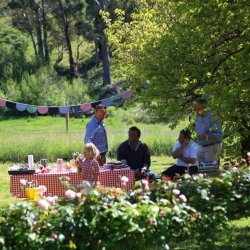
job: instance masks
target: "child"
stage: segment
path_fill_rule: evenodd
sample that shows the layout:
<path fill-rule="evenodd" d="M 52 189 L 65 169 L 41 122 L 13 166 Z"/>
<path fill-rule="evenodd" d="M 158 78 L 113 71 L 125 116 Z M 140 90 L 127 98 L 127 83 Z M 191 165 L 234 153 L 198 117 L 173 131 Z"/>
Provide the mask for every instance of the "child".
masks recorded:
<path fill-rule="evenodd" d="M 93 186 L 95 186 L 98 180 L 99 170 L 99 164 L 97 160 L 98 155 L 99 157 L 99 152 L 98 150 L 93 143 L 87 143 L 83 148 L 83 154 L 85 158 L 84 160 L 80 160 L 79 163 L 78 168 L 78 172 L 82 173 L 84 180 L 88 181 Z"/>

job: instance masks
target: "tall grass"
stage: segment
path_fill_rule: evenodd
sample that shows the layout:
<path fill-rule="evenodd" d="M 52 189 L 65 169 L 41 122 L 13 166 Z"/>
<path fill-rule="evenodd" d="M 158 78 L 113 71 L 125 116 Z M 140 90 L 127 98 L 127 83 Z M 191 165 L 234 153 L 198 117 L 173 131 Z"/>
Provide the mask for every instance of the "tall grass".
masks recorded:
<path fill-rule="evenodd" d="M 54 117 L 48 116 L 6 117 L 0 116 L 0 162 L 27 162 L 27 155 L 33 154 L 36 162 L 41 158 L 45 157 L 51 161 L 55 161 L 57 157 L 67 160 L 71 159 L 73 152 L 82 152 L 83 140 L 86 124 L 91 117 L 76 119 L 70 117 L 69 127 L 69 131 L 66 133 L 65 118 L 60 116 Z M 133 117 L 137 117 L 137 111 L 120 109 L 113 107 L 109 107 L 107 118 L 105 118 L 105 124 L 108 136 L 109 152 L 109 157 L 115 158 L 117 149 L 120 143 L 128 138 L 128 129 L 132 126 L 137 126 L 142 131 L 141 140 L 148 145 L 152 155 L 156 156 L 165 154 L 170 155 L 172 149 L 181 128 L 185 126 L 185 121 L 174 130 L 171 130 L 167 124 L 148 124 L 138 123 Z"/>
<path fill-rule="evenodd" d="M 53 132 L 48 131 L 32 133 L 34 132 L 12 133 L 0 133 L 0 141 L 3 141 L 0 145 L 0 162 L 27 162 L 27 155 L 32 154 L 34 155 L 36 161 L 44 157 L 48 158 L 51 161 L 55 161 L 57 157 L 67 160 L 71 159 L 73 152 L 82 152 L 84 130 L 80 131 L 74 131 L 66 133 L 65 131 Z M 155 131 L 147 131 L 146 135 L 142 139 L 149 147 L 152 155 L 170 154 L 172 148 L 175 140 L 172 138 L 165 138 L 162 132 L 162 136 L 159 136 L 159 130 Z M 117 148 L 121 142 L 127 139 L 127 129 L 123 129 L 126 133 L 119 129 L 107 129 L 109 145 L 109 155 L 111 158 L 115 158 Z"/>

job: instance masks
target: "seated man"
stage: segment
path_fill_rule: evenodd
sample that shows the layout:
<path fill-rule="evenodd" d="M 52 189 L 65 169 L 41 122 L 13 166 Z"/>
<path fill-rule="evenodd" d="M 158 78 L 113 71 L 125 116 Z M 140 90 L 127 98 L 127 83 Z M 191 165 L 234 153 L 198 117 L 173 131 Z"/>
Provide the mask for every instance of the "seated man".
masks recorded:
<path fill-rule="evenodd" d="M 175 175 L 182 175 L 187 172 L 188 173 L 192 175 L 193 174 L 198 172 L 197 163 L 198 145 L 194 142 L 191 139 L 191 134 L 189 130 L 187 129 L 182 129 L 180 132 L 178 140 L 175 145 L 172 152 L 172 158 L 177 159 L 175 164 L 164 171 L 162 173 L 162 179 L 164 179 L 164 177 L 170 177 L 172 180 Z"/>
<path fill-rule="evenodd" d="M 134 126 L 129 129 L 128 133 L 129 139 L 120 144 L 117 151 L 117 159 L 120 160 L 125 160 L 126 162 L 135 173 L 136 180 L 138 180 L 149 175 L 147 176 L 152 177 L 153 176 L 153 172 L 149 171 L 149 169 L 151 162 L 149 149 L 147 145 L 139 140 L 140 136 L 141 136 L 141 132 L 138 128 Z"/>

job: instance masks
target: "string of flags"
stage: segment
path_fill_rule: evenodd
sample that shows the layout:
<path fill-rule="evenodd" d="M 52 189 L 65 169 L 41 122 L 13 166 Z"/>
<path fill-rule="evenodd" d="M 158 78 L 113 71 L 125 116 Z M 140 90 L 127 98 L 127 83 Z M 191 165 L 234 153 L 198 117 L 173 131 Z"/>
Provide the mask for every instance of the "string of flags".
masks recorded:
<path fill-rule="evenodd" d="M 38 112 L 40 114 L 56 114 L 58 113 L 63 114 L 81 112 L 88 112 L 91 108 L 95 108 L 97 105 L 101 104 L 105 106 L 111 106 L 112 104 L 116 104 L 121 102 L 123 100 L 127 100 L 131 99 L 133 95 L 131 91 L 129 89 L 129 91 L 101 100 L 93 102 L 85 103 L 77 105 L 55 106 L 40 106 L 29 104 L 14 102 L 4 99 L 0 99 L 0 108 L 5 106 L 9 108 L 15 109 L 21 112 L 27 111 L 30 113 L 34 113 Z"/>

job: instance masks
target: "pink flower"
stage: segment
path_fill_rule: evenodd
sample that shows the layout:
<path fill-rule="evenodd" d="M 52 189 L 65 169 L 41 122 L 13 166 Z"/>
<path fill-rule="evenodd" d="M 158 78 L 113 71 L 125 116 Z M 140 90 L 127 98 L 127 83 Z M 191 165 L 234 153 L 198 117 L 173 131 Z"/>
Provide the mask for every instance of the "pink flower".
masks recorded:
<path fill-rule="evenodd" d="M 172 189 L 174 190 L 172 191 L 174 195 L 178 196 L 180 194 L 180 190 L 176 189 Z"/>
<path fill-rule="evenodd" d="M 149 191 L 150 190 L 149 185 L 149 184 L 148 180 L 143 179 L 141 182 L 143 184 L 145 191 Z"/>
<path fill-rule="evenodd" d="M 47 202 L 49 201 L 44 200 L 40 200 L 39 203 L 39 207 L 43 210 L 47 210 L 50 206 L 51 205 Z"/>
<path fill-rule="evenodd" d="M 27 182 L 28 181 L 24 179 L 20 179 L 20 181 L 21 185 L 26 186 Z"/>
<path fill-rule="evenodd" d="M 70 199 L 74 199 L 76 196 L 76 192 L 72 190 L 68 190 L 65 192 L 65 196 Z"/>
<path fill-rule="evenodd" d="M 58 237 L 58 235 L 54 233 L 51 235 L 52 240 L 53 239 L 57 239 Z"/>
<path fill-rule="evenodd" d="M 182 193 L 179 197 L 181 201 L 185 203 L 186 201 L 187 203 L 187 199 L 185 195 L 183 194 Z"/>
<path fill-rule="evenodd" d="M 148 185 L 148 180 L 144 179 L 141 181 L 143 185 Z"/>
<path fill-rule="evenodd" d="M 43 185 L 41 185 L 39 186 L 40 192 L 42 195 L 46 192 L 47 192 L 47 187 Z"/>
<path fill-rule="evenodd" d="M 176 204 L 173 208 L 173 211 L 177 213 L 178 211 L 179 213 L 179 208 Z"/>
<path fill-rule="evenodd" d="M 55 205 L 56 201 L 55 197 L 49 196 L 47 198 L 46 196 L 46 201 L 51 205 Z"/>
<path fill-rule="evenodd" d="M 122 182 L 127 183 L 129 181 L 128 177 L 124 176 L 122 176 L 121 179 Z"/>

